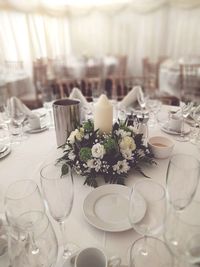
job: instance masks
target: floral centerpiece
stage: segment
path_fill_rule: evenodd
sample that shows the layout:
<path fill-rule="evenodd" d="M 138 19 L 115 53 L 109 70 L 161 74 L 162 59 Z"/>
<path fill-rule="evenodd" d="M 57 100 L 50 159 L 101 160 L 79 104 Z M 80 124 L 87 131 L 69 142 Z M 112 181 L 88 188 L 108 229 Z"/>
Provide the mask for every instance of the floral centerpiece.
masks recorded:
<path fill-rule="evenodd" d="M 128 175 L 129 170 L 133 169 L 141 173 L 146 177 L 147 177 L 143 172 L 140 165 L 145 162 L 151 164 L 155 163 L 152 153 L 149 150 L 144 144 L 142 134 L 138 134 L 136 129 L 132 126 L 128 126 L 127 120 L 124 122 L 120 121 L 114 124 L 111 134 L 103 134 L 98 130 L 94 130 L 94 124 L 92 121 L 88 120 L 70 134 L 66 142 L 62 147 L 64 148 L 64 154 L 58 161 L 63 163 L 63 172 L 66 171 L 65 167 L 66 167 L 65 163 L 69 164 L 76 172 L 78 174 L 85 177 L 85 184 L 95 187 L 98 187 L 97 177 L 103 176 L 105 183 L 112 183 L 125 184 L 125 179 Z"/>

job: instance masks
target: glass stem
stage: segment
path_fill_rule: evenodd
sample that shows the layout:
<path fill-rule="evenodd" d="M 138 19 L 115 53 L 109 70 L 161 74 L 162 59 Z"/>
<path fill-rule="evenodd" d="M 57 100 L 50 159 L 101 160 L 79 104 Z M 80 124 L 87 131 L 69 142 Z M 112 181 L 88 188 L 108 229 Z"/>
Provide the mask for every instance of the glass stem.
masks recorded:
<path fill-rule="evenodd" d="M 61 232 L 63 247 L 64 248 L 63 255 L 64 258 L 69 258 L 67 257 L 71 256 L 71 253 L 68 249 L 65 243 L 66 242 L 65 239 L 65 223 L 64 221 L 60 221 L 59 223 Z"/>
<path fill-rule="evenodd" d="M 179 226 L 180 212 L 181 211 L 177 211 L 177 213 L 175 210 L 176 215 L 175 213 L 175 221 L 173 225 L 173 228 L 171 236 L 171 242 L 175 248 L 176 247 L 178 246 L 178 241 L 176 237 L 177 235 L 177 230 Z"/>
<path fill-rule="evenodd" d="M 39 249 L 36 244 L 33 232 L 31 231 L 28 232 L 28 233 L 30 240 L 31 248 L 32 248 L 31 252 L 34 256 L 35 255 L 39 253 Z"/>
<path fill-rule="evenodd" d="M 184 124 L 185 120 L 183 116 L 182 118 L 181 129 L 180 137 L 184 138 Z"/>
<path fill-rule="evenodd" d="M 148 255 L 147 246 L 147 237 L 148 236 L 144 235 L 144 240 L 143 247 L 141 252 L 143 256 L 147 256 Z"/>

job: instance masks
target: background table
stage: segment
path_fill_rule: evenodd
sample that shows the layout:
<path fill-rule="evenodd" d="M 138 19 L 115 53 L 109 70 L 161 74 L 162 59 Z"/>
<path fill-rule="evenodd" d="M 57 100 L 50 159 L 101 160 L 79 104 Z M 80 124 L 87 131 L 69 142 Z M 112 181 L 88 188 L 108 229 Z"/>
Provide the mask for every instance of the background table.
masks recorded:
<path fill-rule="evenodd" d="M 3 212 L 3 201 L 5 192 L 9 184 L 20 179 L 34 179 L 40 187 L 40 170 L 43 165 L 59 157 L 62 153 L 56 146 L 56 139 L 54 129 L 53 129 L 37 134 L 32 134 L 28 139 L 16 147 L 12 148 L 12 151 L 10 155 L 0 161 L 0 211 Z M 117 233 L 104 232 L 93 227 L 84 219 L 82 208 L 83 201 L 87 194 L 93 190 L 93 188 L 87 186 L 83 186 L 84 178 L 83 178 L 75 174 L 75 199 L 71 215 L 70 216 L 66 223 L 66 238 L 70 241 L 75 243 L 81 247 L 90 246 L 97 246 L 104 247 L 109 256 L 114 255 L 119 255 L 122 259 L 123 264 L 127 264 L 127 253 L 128 249 L 134 240 L 140 236 L 133 230 Z M 144 167 L 142 170 L 154 180 L 164 185 L 165 185 L 166 172 L 169 159 L 165 159 L 163 160 L 157 160 L 157 166 Z M 184 143 L 173 141 L 175 142 L 174 153 L 185 153 L 193 155 L 200 158 L 200 151 L 195 146 L 188 142 Z M 130 186 L 138 179 L 142 179 L 143 176 L 133 171 L 127 180 L 127 185 Z M 155 127 L 154 130 L 150 129 L 150 136 L 155 135 L 163 135 L 173 139 L 173 136 L 170 136 L 160 131 L 159 127 Z M 60 233 L 58 224 L 52 219 L 53 224 L 57 235 L 60 241 Z M 200 193 L 196 195 L 200 197 Z"/>

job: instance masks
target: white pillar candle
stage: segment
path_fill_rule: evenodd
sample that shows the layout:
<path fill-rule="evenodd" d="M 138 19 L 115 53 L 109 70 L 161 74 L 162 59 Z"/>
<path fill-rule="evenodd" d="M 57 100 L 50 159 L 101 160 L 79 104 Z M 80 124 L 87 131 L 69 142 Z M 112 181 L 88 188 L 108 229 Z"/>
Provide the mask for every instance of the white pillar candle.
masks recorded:
<path fill-rule="evenodd" d="M 113 107 L 106 96 L 107 95 L 102 94 L 94 106 L 94 128 L 95 130 L 98 129 L 103 133 L 108 133 L 112 131 L 113 115 Z"/>

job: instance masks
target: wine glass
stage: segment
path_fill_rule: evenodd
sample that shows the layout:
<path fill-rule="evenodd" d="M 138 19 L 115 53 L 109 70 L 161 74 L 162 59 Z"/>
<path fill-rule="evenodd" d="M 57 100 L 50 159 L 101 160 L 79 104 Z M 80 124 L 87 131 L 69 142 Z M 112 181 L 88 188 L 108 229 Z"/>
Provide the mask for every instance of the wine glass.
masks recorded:
<path fill-rule="evenodd" d="M 192 102 L 188 103 L 187 105 L 183 105 L 181 108 L 181 115 L 182 119 L 181 128 L 180 136 L 177 137 L 176 140 L 181 142 L 185 142 L 189 141 L 189 137 L 185 136 L 184 129 L 185 119 L 188 117 L 192 110 L 193 104 Z"/>
<path fill-rule="evenodd" d="M 129 219 L 132 226 L 138 233 L 144 236 L 144 240 L 141 252 L 144 255 L 148 255 L 149 251 L 148 243 L 145 241 L 147 236 L 158 235 L 163 229 L 165 220 L 166 212 L 166 196 L 165 189 L 163 186 L 156 182 L 147 178 L 145 178 L 136 182 L 132 188 L 130 196 L 129 209 Z"/>
<path fill-rule="evenodd" d="M 147 267 L 145 266 L 152 267 L 170 267 L 174 266 L 173 263 L 173 257 L 169 249 L 165 243 L 159 239 L 154 237 L 146 237 L 146 244 L 149 248 L 148 255 L 144 255 L 140 253 L 144 244 L 144 242 L 143 238 L 140 238 L 135 241 L 132 245 L 130 250 L 129 267 Z"/>
<path fill-rule="evenodd" d="M 74 196 L 74 186 L 72 173 L 71 169 L 69 165 L 65 164 L 64 167 L 59 164 L 52 163 L 47 165 L 43 167 L 40 173 L 41 179 L 41 184 L 45 199 L 48 205 L 49 210 L 52 217 L 59 223 L 62 235 L 63 241 L 64 250 L 63 255 L 64 258 L 68 258 L 72 253 L 75 248 L 72 244 L 65 244 L 65 221 L 69 216 L 71 212 L 73 204 Z"/>
<path fill-rule="evenodd" d="M 25 230 L 28 234 L 31 241 L 32 247 L 32 253 L 35 254 L 39 253 L 39 249 L 36 245 L 34 239 L 33 231 L 34 225 L 37 221 L 35 217 L 29 217 L 29 220 L 25 219 L 25 215 L 29 212 L 34 211 L 34 212 L 38 211 L 42 214 L 45 213 L 45 209 L 43 201 L 38 187 L 36 183 L 32 180 L 21 180 L 13 183 L 7 189 L 4 202 L 5 206 L 5 214 L 9 225 L 13 226 L 17 226 Z M 42 217 L 37 217 L 38 221 L 42 219 Z"/>
<path fill-rule="evenodd" d="M 162 103 L 159 100 L 155 99 L 148 99 L 147 103 L 146 104 L 147 108 L 149 111 L 149 125 L 150 127 L 154 127 L 157 121 L 156 120 L 156 116 L 161 107 Z"/>
<path fill-rule="evenodd" d="M 186 208 L 191 202 L 196 191 L 199 180 L 200 172 L 200 164 L 198 160 L 194 157 L 190 155 L 184 154 L 176 154 L 171 157 L 169 162 L 166 176 L 167 192 L 168 199 L 170 203 L 176 211 L 180 211 Z"/>
<path fill-rule="evenodd" d="M 173 209 L 177 213 L 177 217 L 180 212 L 184 210 L 192 201 L 196 191 L 199 182 L 200 172 L 200 164 L 198 160 L 194 157 L 190 155 L 184 154 L 176 154 L 171 157 L 168 165 L 166 178 L 167 190 L 167 198 Z M 169 241 L 173 246 L 178 246 L 178 242 L 175 237 L 175 233 L 172 233 L 172 237 Z M 174 226 L 174 232 L 177 227 L 177 226 L 178 225 Z"/>
<path fill-rule="evenodd" d="M 36 211 L 31 211 L 23 215 L 23 219 L 28 222 L 32 217 L 37 222 L 32 229 L 36 244 L 39 249 L 40 253 L 36 254 L 32 254 L 32 248 L 30 239 L 28 235 L 19 227 L 8 227 L 8 249 L 10 260 L 12 267 L 24 267 L 28 266 L 35 267 L 41 266 L 44 267 L 54 267 L 57 259 L 58 249 L 58 245 L 55 233 L 51 224 L 47 216 L 43 213 Z M 23 240 L 20 236 L 24 235 Z M 37 219 L 42 217 L 42 219 L 40 220 Z"/>

